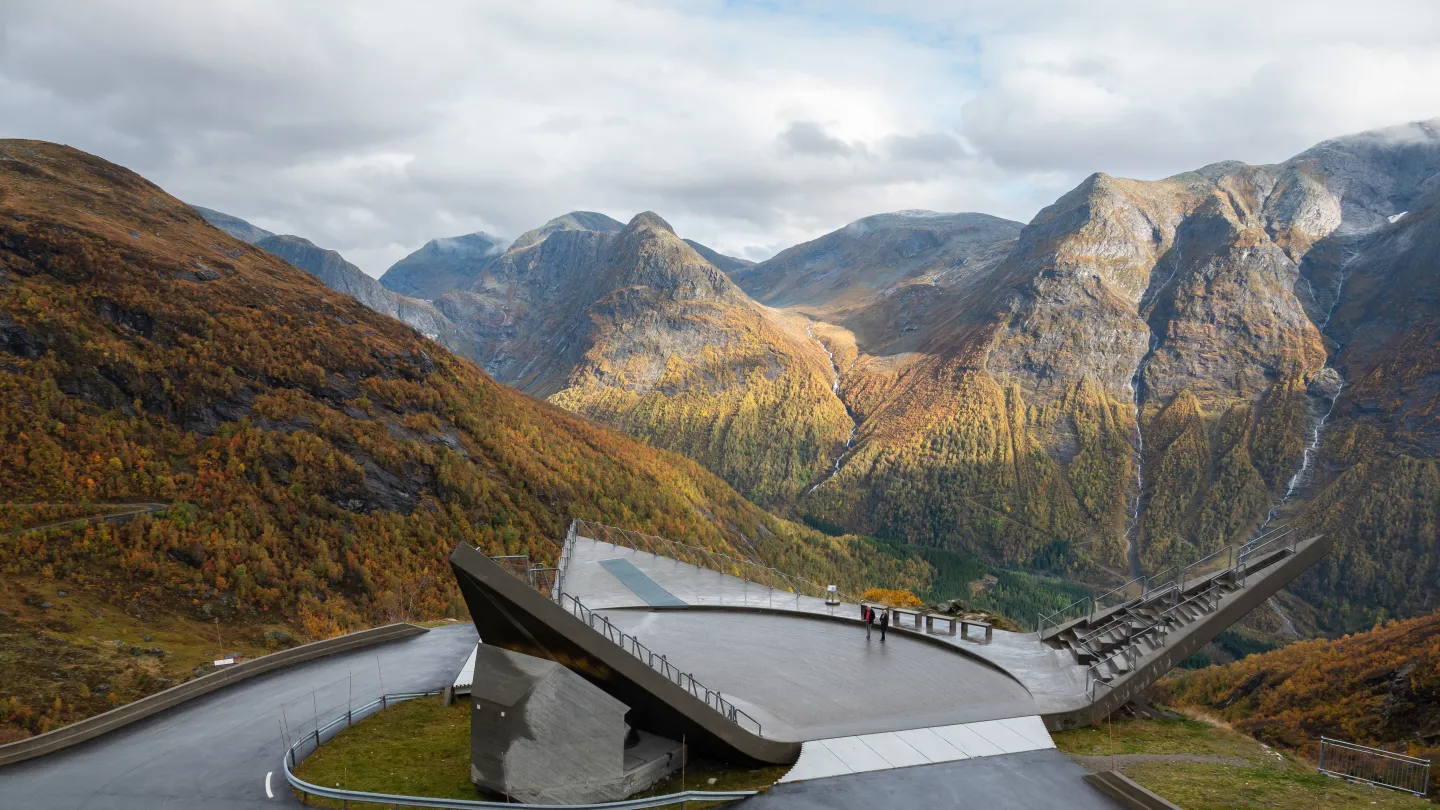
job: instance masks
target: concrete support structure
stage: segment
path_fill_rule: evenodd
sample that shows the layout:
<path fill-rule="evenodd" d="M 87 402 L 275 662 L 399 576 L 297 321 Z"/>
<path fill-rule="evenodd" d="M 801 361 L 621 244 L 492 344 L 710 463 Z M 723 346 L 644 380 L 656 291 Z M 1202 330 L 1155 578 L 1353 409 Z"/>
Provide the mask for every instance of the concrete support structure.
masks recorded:
<path fill-rule="evenodd" d="M 643 789 L 680 766 L 680 744 L 648 735 L 636 735 L 628 752 L 625 717 L 628 707 L 560 664 L 481 644 L 476 652 L 471 714 L 472 782 L 483 788 L 527 803 L 589 803 L 618 800 Z"/>

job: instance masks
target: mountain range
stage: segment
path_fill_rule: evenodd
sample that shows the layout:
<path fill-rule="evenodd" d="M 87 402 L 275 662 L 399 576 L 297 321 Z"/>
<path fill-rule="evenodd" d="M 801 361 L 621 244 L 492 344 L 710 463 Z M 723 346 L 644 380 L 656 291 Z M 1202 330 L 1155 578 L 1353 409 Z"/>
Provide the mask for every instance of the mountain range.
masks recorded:
<path fill-rule="evenodd" d="M 209 622 L 223 619 L 228 640 L 273 624 L 309 639 L 404 618 L 464 615 L 446 560 L 458 543 L 553 562 L 569 519 L 580 517 L 671 537 L 766 562 L 856 591 L 876 579 L 923 590 L 935 574 L 934 565 L 851 537 L 830 537 L 771 515 L 692 460 L 645 444 L 493 381 L 478 367 L 378 309 L 398 300 L 356 285 L 363 298 L 325 286 L 356 281 L 354 267 L 300 239 L 245 231 L 253 245 L 212 228 L 197 212 L 133 172 L 71 148 L 35 141 L 3 140 L 0 147 L 0 497 L 3 502 L 5 703 L 0 739 L 11 739 L 113 708 L 113 703 L 166 688 L 154 661 L 116 652 L 109 630 L 76 626 L 101 613 L 52 611 L 49 600 L 77 593 L 155 631 L 195 623 L 216 644 Z M 59 517 L 99 513 L 111 503 L 161 503 L 167 510 L 124 523 L 34 528 Z M 722 291 L 729 282 L 707 263 L 697 260 L 696 275 Z M 659 223 L 648 222 L 623 237 L 647 244 Z"/>
<path fill-rule="evenodd" d="M 1440 181 L 1440 122 L 1430 120 L 1329 140 L 1274 166 L 1222 162 L 1153 182 L 1094 174 L 1024 224 L 981 214 L 904 211 L 867 217 L 756 264 L 733 259 L 681 238 L 658 216 L 644 212 L 625 224 L 600 214 L 574 211 L 518 238 L 507 250 L 483 233 L 451 251 L 434 242 L 393 267 L 381 280 L 391 294 L 423 292 L 444 323 L 418 302 L 400 317 L 480 365 L 496 379 L 702 463 L 766 508 L 824 529 L 965 550 L 1001 564 L 1068 571 L 1093 579 L 1153 574 L 1248 537 L 1278 519 L 1340 536 L 1336 553 L 1296 587 L 1308 604 L 1302 625 L 1338 628 L 1369 625 L 1377 615 L 1413 615 L 1434 607 L 1440 568 L 1434 513 L 1440 508 L 1437 424 L 1436 194 Z M 250 226 L 211 220 L 238 235 Z"/>

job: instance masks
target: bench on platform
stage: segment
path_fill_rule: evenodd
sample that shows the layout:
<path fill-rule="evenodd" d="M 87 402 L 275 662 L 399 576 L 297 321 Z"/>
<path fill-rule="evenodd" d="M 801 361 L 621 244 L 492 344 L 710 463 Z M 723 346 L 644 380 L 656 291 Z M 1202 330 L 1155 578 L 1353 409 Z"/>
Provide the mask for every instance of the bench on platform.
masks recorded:
<path fill-rule="evenodd" d="M 961 638 L 967 640 L 972 640 L 969 635 L 969 630 L 971 627 L 983 629 L 984 633 L 984 643 L 989 644 L 993 639 L 993 626 L 987 622 L 978 620 L 960 619 L 961 631 Z"/>
<path fill-rule="evenodd" d="M 925 631 L 930 634 L 935 635 L 947 635 L 952 636 L 956 635 L 957 624 L 959 620 L 955 617 L 942 614 L 938 614 L 931 613 L 925 615 Z M 935 625 L 937 620 L 948 624 L 948 628 L 944 630 L 936 630 Z"/>
<path fill-rule="evenodd" d="M 922 618 L 925 614 L 920 611 L 914 610 L 895 608 L 891 608 L 890 611 L 892 615 L 892 626 L 899 627 L 905 627 L 909 629 L 919 630 L 922 625 Z M 901 619 L 908 616 L 908 623 Z"/>

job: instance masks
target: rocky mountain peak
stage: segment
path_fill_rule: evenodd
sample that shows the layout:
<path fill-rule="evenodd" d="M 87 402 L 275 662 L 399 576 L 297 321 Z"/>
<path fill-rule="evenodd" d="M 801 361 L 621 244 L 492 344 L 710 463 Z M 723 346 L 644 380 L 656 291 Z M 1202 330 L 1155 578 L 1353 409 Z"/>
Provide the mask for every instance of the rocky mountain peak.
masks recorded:
<path fill-rule="evenodd" d="M 588 231 L 602 233 L 617 232 L 623 229 L 624 225 L 611 217 L 597 212 L 581 211 L 573 211 L 549 221 L 540 227 L 522 234 L 510 247 L 511 251 L 525 249 L 546 239 L 550 234 L 562 231 Z"/>
<path fill-rule="evenodd" d="M 664 230 L 674 236 L 674 231 L 670 224 L 654 212 L 646 211 L 635 215 L 626 227 L 627 232 L 642 229 Z"/>
<path fill-rule="evenodd" d="M 505 251 L 503 242 L 481 231 L 455 237 L 434 239 L 396 263 L 380 279 L 380 284 L 392 292 L 420 299 L 432 300 L 452 290 L 468 288 L 482 271 Z"/>

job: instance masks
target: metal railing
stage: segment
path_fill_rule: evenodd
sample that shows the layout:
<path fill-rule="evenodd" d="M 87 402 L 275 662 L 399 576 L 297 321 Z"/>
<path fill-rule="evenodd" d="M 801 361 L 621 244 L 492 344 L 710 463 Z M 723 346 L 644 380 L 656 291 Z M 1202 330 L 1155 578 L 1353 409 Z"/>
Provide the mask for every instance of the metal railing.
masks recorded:
<path fill-rule="evenodd" d="M 827 588 L 808 580 L 753 561 L 658 537 L 580 519 L 574 519 L 568 538 L 584 532 L 583 536 L 590 539 L 670 558 L 703 568 L 747 580 L 777 590 L 823 599 L 827 597 Z M 835 594 L 844 602 L 859 604 L 860 599 L 836 590 Z"/>
<path fill-rule="evenodd" d="M 1252 560 L 1263 559 L 1263 556 L 1282 550 L 1294 553 L 1297 535 L 1288 525 L 1246 543 L 1238 555 L 1235 568 L 1238 583 L 1243 587 L 1250 569 Z"/>
<path fill-rule="evenodd" d="M 639 660 L 719 713 L 727 719 L 759 737 L 763 737 L 762 725 L 751 716 L 724 698 L 720 692 L 710 689 L 694 678 L 693 674 L 684 672 L 669 662 L 667 656 L 654 653 L 634 636 L 617 627 L 605 616 L 584 606 L 579 600 L 568 594 L 562 594 L 559 601 L 572 615 Z"/>
<path fill-rule="evenodd" d="M 558 586 L 559 568 L 530 565 L 529 555 L 496 555 L 488 557 L 517 578 L 527 582 L 531 587 L 550 598 L 554 598 L 553 594 Z"/>
<path fill-rule="evenodd" d="M 1424 796 L 1428 791 L 1431 761 L 1322 736 L 1318 769 L 1320 773 Z"/>
<path fill-rule="evenodd" d="M 1108 657 L 1088 667 L 1086 671 L 1086 696 L 1093 701 L 1100 686 L 1113 688 L 1110 681 L 1122 674 L 1117 667 L 1113 667 L 1113 663 L 1117 657 L 1127 665 L 1126 673 L 1136 670 L 1140 653 L 1137 645 L 1132 642 L 1113 653 Z M 1101 666 L 1112 666 L 1116 671 L 1108 674 L 1103 670 Z"/>
<path fill-rule="evenodd" d="M 1043 642 L 1047 631 L 1083 617 L 1092 622 L 1100 612 L 1156 598 L 1152 596 L 1173 586 L 1183 593 L 1193 580 L 1233 571 L 1237 582 L 1243 588 L 1252 561 L 1279 550 L 1295 551 L 1297 536 L 1292 527 L 1282 524 L 1244 543 L 1232 543 L 1207 554 L 1183 567 L 1173 565 L 1153 575 L 1137 577 L 1096 597 L 1084 597 L 1053 613 L 1039 615 L 1037 622 L 1038 635 Z"/>
<path fill-rule="evenodd" d="M 474 808 L 506 808 L 510 810 L 556 810 L 561 807 L 570 810 L 640 810 L 663 807 L 688 801 L 719 802 L 740 800 L 755 795 L 756 791 L 713 791 L 693 790 L 661 796 L 600 803 L 560 805 L 453 799 L 356 791 L 322 786 L 307 782 L 295 775 L 294 769 L 325 742 L 360 720 L 375 714 L 391 705 L 411 699 L 442 695 L 441 691 L 385 695 L 300 735 L 294 742 L 289 744 L 282 759 L 282 767 L 286 781 L 305 796 L 316 796 L 347 802 L 365 802 L 400 807 L 441 808 L 445 810 L 470 810 Z"/>

